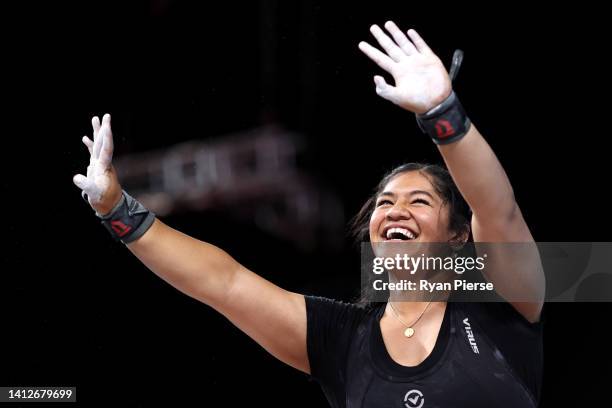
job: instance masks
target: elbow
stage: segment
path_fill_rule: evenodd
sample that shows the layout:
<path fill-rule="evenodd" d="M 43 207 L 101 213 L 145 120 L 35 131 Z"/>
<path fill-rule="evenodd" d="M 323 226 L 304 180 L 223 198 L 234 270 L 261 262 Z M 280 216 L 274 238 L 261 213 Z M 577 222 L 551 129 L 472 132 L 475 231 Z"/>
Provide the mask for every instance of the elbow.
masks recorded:
<path fill-rule="evenodd" d="M 519 219 L 522 218 L 522 214 L 518 205 L 516 201 L 513 196 L 511 201 L 508 207 L 502 215 L 501 219 L 508 223 L 513 224 Z"/>
<path fill-rule="evenodd" d="M 518 217 L 521 217 L 521 212 L 516 199 L 513 188 L 510 185 L 509 190 L 503 199 L 502 199 L 498 208 L 500 209 L 500 219 L 511 223 L 516 221 Z"/>

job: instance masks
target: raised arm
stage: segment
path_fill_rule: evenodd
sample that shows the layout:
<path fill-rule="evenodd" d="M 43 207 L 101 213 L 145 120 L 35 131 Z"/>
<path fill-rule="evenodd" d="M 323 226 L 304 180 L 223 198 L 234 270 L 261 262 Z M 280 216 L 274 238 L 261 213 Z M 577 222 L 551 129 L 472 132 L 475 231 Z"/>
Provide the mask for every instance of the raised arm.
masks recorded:
<path fill-rule="evenodd" d="M 304 296 L 278 287 L 245 268 L 224 251 L 215 246 L 188 236 L 155 219 L 150 228 L 139 238 L 127 244 L 128 249 L 156 274 L 182 292 L 214 308 L 273 355 L 285 363 L 306 373 L 310 371 L 306 348 L 306 312 Z M 90 204 L 97 214 L 108 214 L 122 198 L 122 191 L 112 164 L 113 143 L 110 118 L 107 113 L 101 124 L 97 117 L 93 117 L 93 141 L 85 136 L 83 140 L 90 153 L 90 162 L 86 175 L 74 175 L 74 183 L 86 193 Z"/>
<path fill-rule="evenodd" d="M 533 238 L 515 199 L 512 187 L 504 170 L 491 148 L 473 124 L 468 124 L 466 135 L 449 144 L 436 144 L 458 188 L 472 210 L 472 231 L 475 242 L 508 242 L 533 243 Z M 390 36 L 375 24 L 370 30 L 384 51 L 383 52 L 362 41 L 358 47 L 384 70 L 393 76 L 395 84 L 390 86 L 381 76 L 375 76 L 376 92 L 382 97 L 417 115 L 426 114 L 447 100 L 452 91 L 451 80 L 442 63 L 415 30 L 407 30 L 408 37 L 391 21 L 384 24 Z M 493 282 L 498 291 L 528 320 L 533 322 L 539 319 L 544 297 L 544 276 L 536 246 L 527 246 L 528 261 L 521 260 L 521 267 L 513 270 L 507 266 L 516 264 L 515 254 L 505 250 L 499 250 L 499 264 L 506 267 L 487 267 L 486 277 Z M 517 298 L 529 299 L 529 301 L 513 301 Z"/>

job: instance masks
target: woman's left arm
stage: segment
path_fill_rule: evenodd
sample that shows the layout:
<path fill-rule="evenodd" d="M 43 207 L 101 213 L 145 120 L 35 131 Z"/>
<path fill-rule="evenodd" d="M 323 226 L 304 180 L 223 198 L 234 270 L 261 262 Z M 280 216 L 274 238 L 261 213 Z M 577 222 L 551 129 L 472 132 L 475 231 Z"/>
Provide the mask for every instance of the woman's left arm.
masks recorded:
<path fill-rule="evenodd" d="M 518 206 L 509 179 L 493 151 L 472 123 L 463 137 L 451 143 L 438 145 L 439 150 L 458 188 L 472 210 L 472 231 L 475 242 L 516 243 L 526 243 L 520 252 L 522 259 L 517 260 L 517 252 L 501 245 L 496 247 L 488 246 L 487 250 L 495 252 L 495 264 L 488 264 L 485 275 L 494 285 L 501 296 L 505 298 L 530 322 L 538 322 L 543 304 L 545 281 L 540 259 L 533 238 Z M 391 21 L 384 25 L 391 37 L 375 24 L 370 30 L 384 51 L 383 52 L 365 42 L 359 43 L 359 48 L 378 65 L 393 76 L 396 85 L 390 85 L 380 76 L 374 76 L 377 94 L 411 112 L 422 114 L 441 104 L 452 92 L 451 80 L 442 63 L 415 30 L 407 30 L 408 37 Z M 514 264 L 517 268 L 507 268 Z"/>
<path fill-rule="evenodd" d="M 503 296 L 531 323 L 539 320 L 543 304 L 545 281 L 538 250 L 520 209 L 515 199 L 513 189 L 504 170 L 492 149 L 472 123 L 466 135 L 456 142 L 437 146 L 458 188 L 473 212 L 471 223 L 473 237 L 475 242 L 497 243 L 522 243 L 517 245 L 496 245 L 484 244 L 490 258 L 494 252 L 496 261 L 495 265 L 489 264 L 485 270 L 485 275 L 494 285 L 499 293 Z"/>

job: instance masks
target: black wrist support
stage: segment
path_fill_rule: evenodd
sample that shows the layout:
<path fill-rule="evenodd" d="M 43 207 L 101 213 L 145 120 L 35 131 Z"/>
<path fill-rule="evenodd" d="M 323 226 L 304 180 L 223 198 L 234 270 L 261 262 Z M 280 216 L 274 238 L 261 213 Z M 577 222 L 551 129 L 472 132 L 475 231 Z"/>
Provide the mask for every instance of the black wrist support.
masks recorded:
<path fill-rule="evenodd" d="M 417 122 L 422 131 L 430 136 L 435 143 L 440 145 L 454 142 L 462 138 L 469 130 L 471 123 L 456 95 L 453 90 L 446 100 L 422 115 L 416 115 Z"/>
<path fill-rule="evenodd" d="M 115 240 L 123 242 L 125 244 L 129 243 L 141 237 L 150 228 L 153 223 L 155 218 L 155 214 L 147 209 L 123 190 L 121 201 L 106 215 L 95 214 L 101 219 L 104 226 L 110 233 Z"/>

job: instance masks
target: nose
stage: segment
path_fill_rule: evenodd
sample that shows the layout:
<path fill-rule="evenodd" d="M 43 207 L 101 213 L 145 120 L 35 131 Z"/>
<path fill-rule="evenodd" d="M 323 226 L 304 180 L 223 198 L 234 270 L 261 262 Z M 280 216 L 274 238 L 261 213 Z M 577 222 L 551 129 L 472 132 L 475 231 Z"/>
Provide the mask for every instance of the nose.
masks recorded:
<path fill-rule="evenodd" d="M 389 221 L 394 221 L 408 219 L 412 218 L 411 213 L 403 206 L 398 202 L 397 202 L 386 211 L 385 218 Z"/>

